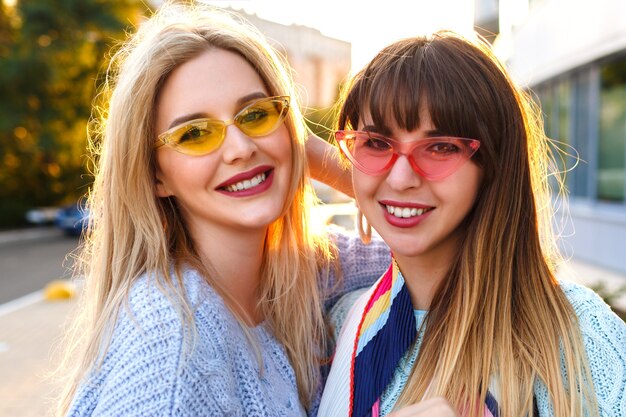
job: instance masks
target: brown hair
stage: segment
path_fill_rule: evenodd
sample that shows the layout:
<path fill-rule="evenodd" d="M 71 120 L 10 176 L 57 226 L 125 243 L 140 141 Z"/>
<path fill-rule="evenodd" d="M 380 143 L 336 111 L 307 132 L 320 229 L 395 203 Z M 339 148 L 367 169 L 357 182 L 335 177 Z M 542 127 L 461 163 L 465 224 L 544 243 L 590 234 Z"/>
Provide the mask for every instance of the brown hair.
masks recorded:
<path fill-rule="evenodd" d="M 338 129 L 356 129 L 366 113 L 377 127 L 387 128 L 389 122 L 395 122 L 399 128 L 411 131 L 420 126 L 419 109 L 425 105 L 437 130 L 453 136 L 479 139 L 482 145 L 473 160 L 482 168 L 484 177 L 475 206 L 464 222 L 465 234 L 456 259 L 451 259 L 449 272 L 432 300 L 420 354 L 397 405 L 410 404 L 430 396 L 443 396 L 475 417 L 481 409 L 490 381 L 498 385 L 501 416 L 520 416 L 533 415 L 533 387 L 537 378 L 547 386 L 557 417 L 584 416 L 583 411 L 597 413 L 594 391 L 576 315 L 555 279 L 554 267 L 559 259 L 551 227 L 552 209 L 547 175 L 552 159 L 539 114 L 529 97 L 517 88 L 485 42 L 468 40 L 450 32 L 439 32 L 430 37 L 418 37 L 399 41 L 382 50 L 352 81 L 345 91 L 338 121 Z M 561 372 L 562 359 L 566 375 Z"/>

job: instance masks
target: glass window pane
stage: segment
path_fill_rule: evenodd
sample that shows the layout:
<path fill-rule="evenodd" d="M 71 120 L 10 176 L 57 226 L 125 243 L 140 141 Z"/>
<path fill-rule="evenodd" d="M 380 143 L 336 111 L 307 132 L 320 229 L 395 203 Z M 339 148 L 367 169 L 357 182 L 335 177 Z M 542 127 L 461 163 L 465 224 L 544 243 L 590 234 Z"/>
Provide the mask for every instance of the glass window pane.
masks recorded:
<path fill-rule="evenodd" d="M 570 133 L 571 101 L 571 89 L 569 79 L 564 79 L 558 85 L 558 130 L 556 139 L 566 143 L 570 143 Z"/>
<path fill-rule="evenodd" d="M 626 58 L 603 65 L 601 73 L 600 110 L 600 129 L 598 159 L 598 178 L 597 183 L 598 199 L 616 202 L 624 202 L 624 196 L 626 173 L 625 165 L 626 147 Z"/>
<path fill-rule="evenodd" d="M 590 150 L 590 140 L 596 141 L 589 134 L 591 112 L 589 108 L 589 103 L 591 84 L 590 71 L 581 71 L 572 78 L 572 96 L 573 100 L 572 117 L 571 133 L 570 142 L 575 150 L 571 150 L 570 167 L 577 163 L 576 167 L 571 173 L 571 180 L 569 184 L 572 195 L 580 197 L 590 197 L 589 183 L 590 169 L 589 162 L 593 160 Z M 576 160 L 576 152 L 578 152 L 578 156 L 581 160 Z"/>

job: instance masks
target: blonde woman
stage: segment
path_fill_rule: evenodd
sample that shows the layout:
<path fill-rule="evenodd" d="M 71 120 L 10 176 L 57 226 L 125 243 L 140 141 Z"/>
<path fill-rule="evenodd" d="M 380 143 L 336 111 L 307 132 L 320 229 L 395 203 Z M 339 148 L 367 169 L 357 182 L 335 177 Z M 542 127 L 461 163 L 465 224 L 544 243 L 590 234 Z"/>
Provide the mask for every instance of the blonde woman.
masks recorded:
<path fill-rule="evenodd" d="M 554 271 L 558 258 L 551 232 L 551 202 L 548 187 L 549 147 L 530 100 L 513 83 L 486 44 L 470 41 L 445 31 L 428 37 L 401 40 L 384 49 L 356 76 L 344 95 L 336 136 L 340 150 L 351 163 L 354 190 L 359 209 L 392 250 L 394 261 L 376 284 L 358 299 L 344 321 L 329 377 L 321 402 L 319 416 L 381 416 L 391 413 L 395 416 L 618 417 L 626 416 L 626 326 L 594 292 L 573 283 L 556 281 Z M 340 306 L 351 302 L 350 297 L 342 299 Z"/>
<path fill-rule="evenodd" d="M 212 9 L 168 4 L 141 27 L 115 55 L 109 71 L 106 112 L 100 121 L 102 135 L 97 137 L 97 171 L 89 202 L 92 221 L 81 256 L 81 274 L 85 276 L 84 306 L 74 332 L 74 350 L 68 354 L 68 363 L 75 365 L 59 414 L 73 416 L 264 416 L 268 415 L 301 416 L 313 407 L 321 392 L 319 365 L 324 356 L 326 330 L 322 312 L 344 291 L 372 283 L 371 270 L 384 270 L 389 251 L 381 244 L 372 250 L 337 232 L 330 237 L 312 234 L 309 222 L 312 193 L 307 180 L 304 141 L 306 132 L 290 78 L 280 58 L 256 31 Z M 336 285 L 339 272 L 343 274 L 343 285 Z"/>

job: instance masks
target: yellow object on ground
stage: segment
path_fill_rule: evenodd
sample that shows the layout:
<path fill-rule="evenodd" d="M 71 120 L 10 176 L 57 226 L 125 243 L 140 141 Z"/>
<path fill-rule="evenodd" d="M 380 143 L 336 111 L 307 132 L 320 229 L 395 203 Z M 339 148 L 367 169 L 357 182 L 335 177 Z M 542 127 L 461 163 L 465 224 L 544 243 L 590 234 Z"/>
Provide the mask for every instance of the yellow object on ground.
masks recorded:
<path fill-rule="evenodd" d="M 72 298 L 75 294 L 75 286 L 70 282 L 66 280 L 55 280 L 47 284 L 44 289 L 44 298 L 47 300 L 52 300 L 67 299 Z"/>

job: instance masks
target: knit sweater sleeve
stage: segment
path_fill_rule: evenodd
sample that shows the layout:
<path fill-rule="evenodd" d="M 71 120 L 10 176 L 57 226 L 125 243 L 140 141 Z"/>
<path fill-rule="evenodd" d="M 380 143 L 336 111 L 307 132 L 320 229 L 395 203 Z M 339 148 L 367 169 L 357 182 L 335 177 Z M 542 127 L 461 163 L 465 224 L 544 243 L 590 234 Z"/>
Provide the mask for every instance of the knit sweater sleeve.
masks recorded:
<path fill-rule="evenodd" d="M 601 417 L 622 417 L 626 415 L 626 325 L 597 294 L 583 286 L 563 281 L 561 287 L 572 305 L 577 316 L 588 360 L 599 409 Z M 545 386 L 539 384 L 536 395 L 541 417 L 554 415 Z"/>
<path fill-rule="evenodd" d="M 562 288 L 577 313 L 598 402 L 601 417 L 622 417 L 626 415 L 626 323 L 620 319 L 600 297 L 589 289 L 583 286 L 571 283 L 562 283 Z"/>
<path fill-rule="evenodd" d="M 369 244 L 364 244 L 356 233 L 349 234 L 335 227 L 331 232 L 331 236 L 338 250 L 340 271 L 336 273 L 331 267 L 325 302 L 326 312 L 345 294 L 360 288 L 367 287 L 374 283 L 385 271 L 389 266 L 391 259 L 391 252 L 387 245 L 379 238 L 374 236 Z"/>
<path fill-rule="evenodd" d="M 219 340 L 205 340 L 194 345 L 194 349 L 189 348 L 187 335 L 178 313 L 171 300 L 152 285 L 143 280 L 134 286 L 129 301 L 128 309 L 122 308 L 102 366 L 90 374 L 87 381 L 79 388 L 68 416 L 168 416 L 227 415 L 237 406 L 228 399 L 235 398 L 235 383 L 220 371 L 226 367 L 219 349 Z M 202 316 L 207 309 L 202 304 L 212 301 L 208 299 L 195 308 L 196 320 L 204 320 Z M 224 333 L 214 332 L 214 339 Z"/>

